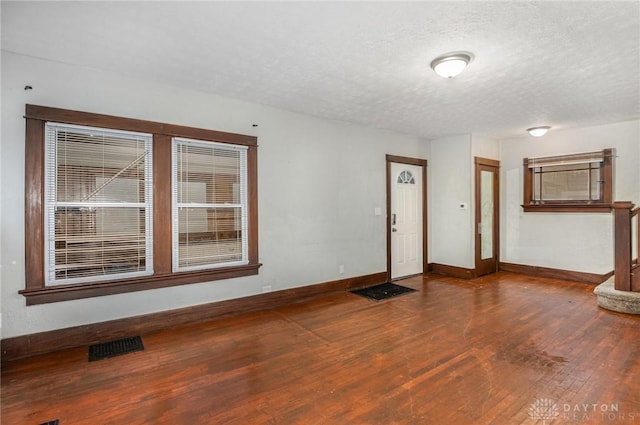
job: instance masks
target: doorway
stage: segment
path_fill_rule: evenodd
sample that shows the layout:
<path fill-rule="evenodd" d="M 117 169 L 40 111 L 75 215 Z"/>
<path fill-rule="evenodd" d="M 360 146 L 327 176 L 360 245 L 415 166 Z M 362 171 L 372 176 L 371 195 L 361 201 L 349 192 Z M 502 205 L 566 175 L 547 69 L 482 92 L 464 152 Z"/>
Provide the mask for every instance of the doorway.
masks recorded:
<path fill-rule="evenodd" d="M 497 271 L 499 262 L 498 258 L 499 246 L 499 161 L 479 157 L 475 157 L 475 266 L 476 276 L 486 275 Z"/>
<path fill-rule="evenodd" d="M 426 173 L 427 160 L 387 155 L 387 272 L 389 280 L 392 280 L 423 273 L 427 264 Z"/>

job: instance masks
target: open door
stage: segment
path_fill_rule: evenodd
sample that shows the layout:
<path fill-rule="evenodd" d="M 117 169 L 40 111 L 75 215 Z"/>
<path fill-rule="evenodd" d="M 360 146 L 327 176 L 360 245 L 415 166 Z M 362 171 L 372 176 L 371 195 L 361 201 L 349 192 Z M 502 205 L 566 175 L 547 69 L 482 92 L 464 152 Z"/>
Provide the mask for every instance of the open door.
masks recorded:
<path fill-rule="evenodd" d="M 388 243 L 388 272 L 390 280 L 423 273 L 425 269 L 426 259 L 426 160 L 387 156 L 387 203 L 388 221 L 387 225 Z"/>
<path fill-rule="evenodd" d="M 499 235 L 499 162 L 494 160 L 476 157 L 475 162 L 475 260 L 476 277 L 498 271 Z"/>

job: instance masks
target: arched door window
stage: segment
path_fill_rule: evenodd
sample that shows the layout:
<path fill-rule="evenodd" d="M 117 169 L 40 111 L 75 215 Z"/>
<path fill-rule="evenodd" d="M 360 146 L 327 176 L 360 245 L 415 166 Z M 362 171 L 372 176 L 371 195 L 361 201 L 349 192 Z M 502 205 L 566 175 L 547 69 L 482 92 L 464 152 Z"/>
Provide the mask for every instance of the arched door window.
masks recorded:
<path fill-rule="evenodd" d="M 415 184 L 415 179 L 413 175 L 410 171 L 406 170 L 400 173 L 398 177 L 397 182 L 399 184 Z"/>

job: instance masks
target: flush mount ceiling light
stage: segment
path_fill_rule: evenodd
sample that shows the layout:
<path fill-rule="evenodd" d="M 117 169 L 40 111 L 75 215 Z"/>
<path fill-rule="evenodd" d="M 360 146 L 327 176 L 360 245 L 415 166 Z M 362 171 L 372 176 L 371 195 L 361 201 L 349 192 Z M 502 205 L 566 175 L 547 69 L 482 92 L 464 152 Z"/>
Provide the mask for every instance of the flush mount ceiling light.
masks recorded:
<path fill-rule="evenodd" d="M 551 127 L 549 126 L 539 126 L 541 127 L 536 127 L 528 128 L 526 131 L 532 136 L 536 137 L 540 137 L 546 134 L 547 132 Z"/>
<path fill-rule="evenodd" d="M 439 75 L 445 78 L 452 78 L 460 74 L 473 59 L 473 54 L 466 52 L 456 52 L 450 53 L 438 57 L 431 62 L 431 68 Z"/>

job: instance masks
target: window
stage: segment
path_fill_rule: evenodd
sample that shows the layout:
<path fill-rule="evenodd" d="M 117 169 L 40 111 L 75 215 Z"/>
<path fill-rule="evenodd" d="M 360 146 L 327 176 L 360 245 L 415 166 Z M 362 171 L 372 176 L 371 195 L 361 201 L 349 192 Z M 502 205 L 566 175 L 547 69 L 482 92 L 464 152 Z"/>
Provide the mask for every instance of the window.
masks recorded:
<path fill-rule="evenodd" d="M 400 173 L 398 177 L 397 182 L 399 184 L 415 184 L 415 180 L 413 175 L 410 171 L 406 170 Z"/>
<path fill-rule="evenodd" d="M 152 241 L 152 168 L 151 159 L 152 135 L 146 134 L 114 131 L 92 127 L 81 127 L 47 122 L 45 140 L 45 285 L 52 285 L 96 281 L 153 274 Z"/>
<path fill-rule="evenodd" d="M 173 138 L 173 271 L 205 269 L 233 264 L 247 264 L 247 240 L 243 237 L 247 232 L 246 148 L 192 140 Z"/>
<path fill-rule="evenodd" d="M 544 211 L 567 212 L 581 211 L 586 212 L 609 212 L 611 207 L 613 190 L 612 185 L 613 176 L 612 167 L 613 149 L 606 149 L 601 151 L 567 155 L 524 159 L 524 202 L 523 207 L 525 211 Z"/>
<path fill-rule="evenodd" d="M 252 275 L 258 273 L 257 218 L 257 141 L 255 137 L 173 125 L 37 106 L 27 105 L 25 190 L 26 286 L 21 292 L 30 305 Z"/>

